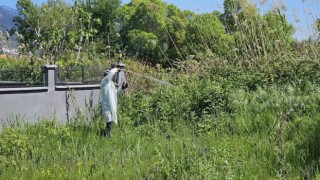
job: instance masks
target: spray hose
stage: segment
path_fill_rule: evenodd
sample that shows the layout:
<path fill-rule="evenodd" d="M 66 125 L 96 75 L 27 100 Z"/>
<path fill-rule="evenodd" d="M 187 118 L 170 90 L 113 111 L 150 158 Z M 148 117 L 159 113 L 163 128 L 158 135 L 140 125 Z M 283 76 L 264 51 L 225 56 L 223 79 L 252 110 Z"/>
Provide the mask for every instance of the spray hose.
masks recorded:
<path fill-rule="evenodd" d="M 126 72 L 130 74 L 132 74 L 136 76 L 152 80 L 158 82 L 160 84 L 169 86 L 173 87 L 174 85 L 172 84 L 158 79 L 148 76 L 136 73 L 135 73 L 132 71 L 128 71 L 124 70 L 124 72 Z"/>

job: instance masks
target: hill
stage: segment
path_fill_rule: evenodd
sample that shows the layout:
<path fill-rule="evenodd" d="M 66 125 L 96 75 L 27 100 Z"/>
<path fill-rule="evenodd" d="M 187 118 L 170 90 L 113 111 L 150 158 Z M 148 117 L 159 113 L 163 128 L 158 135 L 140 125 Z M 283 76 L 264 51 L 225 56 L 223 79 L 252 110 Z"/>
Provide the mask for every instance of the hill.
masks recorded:
<path fill-rule="evenodd" d="M 13 18 L 18 15 L 18 14 L 17 10 L 14 9 L 6 6 L 0 5 L 0 29 L 3 30 L 7 30 L 12 28 L 13 26 L 14 28 Z"/>

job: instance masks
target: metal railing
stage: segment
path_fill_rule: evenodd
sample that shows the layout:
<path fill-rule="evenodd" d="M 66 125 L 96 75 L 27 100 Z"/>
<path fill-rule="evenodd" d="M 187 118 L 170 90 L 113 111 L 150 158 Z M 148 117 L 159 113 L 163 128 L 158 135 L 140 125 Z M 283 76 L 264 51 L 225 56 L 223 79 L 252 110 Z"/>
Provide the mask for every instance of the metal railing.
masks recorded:
<path fill-rule="evenodd" d="M 39 69 L 30 68 L 14 67 L 10 67 L 8 68 L 0 68 L 0 88 L 10 88 L 31 87 L 42 87 L 44 86 L 43 79 L 43 74 L 40 66 Z"/>
<path fill-rule="evenodd" d="M 41 87 L 45 86 L 44 79 L 44 73 L 40 66 L 39 69 L 26 68 L 16 67 L 11 67 L 9 68 L 0 68 L 0 88 L 8 88 L 37 87 Z M 103 77 L 104 67 L 84 65 L 77 66 L 71 66 L 62 68 L 58 67 L 56 73 L 56 85 L 82 85 L 99 84 Z"/>
<path fill-rule="evenodd" d="M 104 68 L 102 67 L 93 66 L 85 65 L 79 65 L 81 66 L 76 66 L 60 68 L 58 66 L 57 73 L 57 84 L 60 85 L 64 85 L 69 84 L 67 85 L 73 84 L 71 85 L 92 84 L 99 84 L 103 76 L 103 74 Z"/>

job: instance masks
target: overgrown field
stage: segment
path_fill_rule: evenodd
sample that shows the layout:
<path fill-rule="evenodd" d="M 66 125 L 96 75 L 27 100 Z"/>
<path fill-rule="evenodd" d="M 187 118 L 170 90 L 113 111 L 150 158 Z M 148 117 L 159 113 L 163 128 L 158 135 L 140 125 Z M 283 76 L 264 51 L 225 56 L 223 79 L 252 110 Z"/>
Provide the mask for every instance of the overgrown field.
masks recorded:
<path fill-rule="evenodd" d="M 89 123 L 80 116 L 71 123 L 66 125 L 56 123 L 54 119 L 42 120 L 34 125 L 25 125 L 21 122 L 5 129 L 0 136 L 0 179 L 77 179 L 81 178 L 96 179 L 251 179 L 284 179 L 317 178 L 319 173 L 318 168 L 320 157 L 319 145 L 320 131 L 320 89 L 317 83 L 312 83 L 300 77 L 301 83 L 294 85 L 289 83 L 285 84 L 271 83 L 261 78 L 261 82 L 266 82 L 253 87 L 251 81 L 258 81 L 258 76 L 253 74 L 248 78 L 248 73 L 231 74 L 222 78 L 221 72 L 214 71 L 210 77 L 207 73 L 178 75 L 170 80 L 177 86 L 173 87 L 162 86 L 121 96 L 119 108 L 120 123 L 113 128 L 111 140 L 100 135 L 104 124 L 98 113 Z"/>
<path fill-rule="evenodd" d="M 18 28 L 12 30 L 16 35 L 20 44 L 19 51 L 27 59 L 0 59 L 0 68 L 7 70 L 0 75 L 0 80 L 23 81 L 31 85 L 42 80 L 40 64 L 57 64 L 60 69 L 58 74 L 66 76 L 63 80 L 79 81 L 81 74 L 71 70 L 77 67 L 93 67 L 96 74 L 87 81 L 98 80 L 104 69 L 116 60 L 116 53 L 120 48 L 123 52 L 126 69 L 172 83 L 174 87 L 161 86 L 137 76 L 129 76 L 129 91 L 119 99 L 119 124 L 114 126 L 111 139 L 102 136 L 105 123 L 98 110 L 89 121 L 80 114 L 68 124 L 57 123 L 54 118 L 40 119 L 38 123 L 31 125 L 22 120 L 15 120 L 0 133 L 0 179 L 320 179 L 320 60 L 320 36 L 312 36 L 305 40 L 292 39 L 294 28 L 287 20 L 285 14 L 286 8 L 282 1 L 264 14 L 247 0 L 224 0 L 222 13 L 217 11 L 201 14 L 182 10 L 161 0 L 133 0 L 124 5 L 118 0 L 75 1 L 73 5 L 69 5 L 63 1 L 50 1 L 38 7 L 29 0 L 18 0 L 17 5 L 19 16 L 14 20 Z M 320 34 L 320 20 L 315 18 L 314 25 L 314 34 Z M 262 5 L 267 1 L 259 1 Z M 21 74 L 16 70 L 24 70 Z"/>

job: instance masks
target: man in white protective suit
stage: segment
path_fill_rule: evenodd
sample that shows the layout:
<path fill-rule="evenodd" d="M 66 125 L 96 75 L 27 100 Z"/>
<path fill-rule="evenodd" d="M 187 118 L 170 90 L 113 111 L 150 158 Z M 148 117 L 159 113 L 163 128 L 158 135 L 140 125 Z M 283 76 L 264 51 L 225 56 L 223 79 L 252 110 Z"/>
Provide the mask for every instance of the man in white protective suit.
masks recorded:
<path fill-rule="evenodd" d="M 111 125 L 113 121 L 116 125 L 117 123 L 117 115 L 118 95 L 120 94 L 127 89 L 128 85 L 127 81 L 124 75 L 123 68 L 122 68 L 118 65 L 112 65 L 111 69 L 104 72 L 104 77 L 101 81 L 100 87 L 101 95 L 101 103 L 103 116 L 105 117 L 106 123 L 106 129 L 104 132 L 104 136 L 112 137 L 111 136 Z"/>

